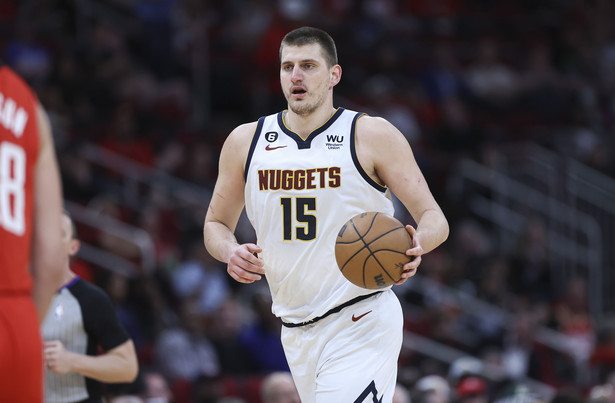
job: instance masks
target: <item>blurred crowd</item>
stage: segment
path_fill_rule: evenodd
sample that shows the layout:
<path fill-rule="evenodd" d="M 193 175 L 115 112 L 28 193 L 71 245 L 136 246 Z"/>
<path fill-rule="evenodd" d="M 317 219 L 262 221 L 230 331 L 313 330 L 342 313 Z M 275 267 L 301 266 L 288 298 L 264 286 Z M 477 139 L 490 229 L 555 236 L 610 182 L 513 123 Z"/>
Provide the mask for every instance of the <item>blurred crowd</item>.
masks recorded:
<path fill-rule="evenodd" d="M 183 402 L 229 402 L 266 403 L 261 392 L 267 375 L 289 371 L 279 342 L 280 322 L 271 313 L 267 284 L 239 285 L 226 275 L 225 266 L 209 257 L 202 245 L 202 225 L 208 199 L 195 206 L 177 202 L 172 191 L 139 185 L 127 195 L 123 173 L 93 161 L 83 149 L 92 144 L 128 159 L 151 172 L 161 172 L 209 191 L 213 188 L 220 145 L 235 126 L 285 108 L 278 81 L 278 47 L 283 34 L 298 26 L 311 25 L 327 30 L 337 42 L 343 77 L 334 97 L 337 105 L 390 119 L 408 138 L 425 175 L 451 224 L 451 237 L 441 248 L 424 258 L 417 279 L 395 289 L 405 306 L 407 330 L 468 355 L 450 364 L 406 346 L 400 358 L 399 402 L 541 401 L 527 390 L 527 378 L 551 386 L 555 391 L 550 402 L 614 402 L 615 372 L 615 329 L 595 324 L 588 310 L 586 278 L 573 278 L 565 287 L 555 288 L 549 266 L 544 223 L 529 219 L 514 254 L 502 254 L 492 242 L 492 229 L 468 210 L 446 185 L 459 159 L 470 158 L 490 166 L 502 144 L 530 141 L 581 162 L 605 175 L 615 176 L 615 3 L 609 0 L 227 0 L 0 0 L 0 40 L 2 60 L 24 76 L 37 92 L 52 121 L 66 200 L 146 231 L 154 245 L 155 267 L 131 277 L 79 258 L 74 263 L 76 272 L 106 288 L 138 350 L 142 372 L 136 384 L 110 386 L 109 393 L 118 403 L 133 396 Z M 81 235 L 88 242 L 137 263 L 140 258 L 133 248 L 77 223 Z M 565 349 L 556 349 L 536 336 L 542 327 L 567 335 Z M 460 294 L 473 297 L 501 310 L 468 313 Z M 241 222 L 236 235 L 240 241 L 254 240 L 249 224 Z M 489 377 L 491 366 L 499 369 L 501 377 Z"/>

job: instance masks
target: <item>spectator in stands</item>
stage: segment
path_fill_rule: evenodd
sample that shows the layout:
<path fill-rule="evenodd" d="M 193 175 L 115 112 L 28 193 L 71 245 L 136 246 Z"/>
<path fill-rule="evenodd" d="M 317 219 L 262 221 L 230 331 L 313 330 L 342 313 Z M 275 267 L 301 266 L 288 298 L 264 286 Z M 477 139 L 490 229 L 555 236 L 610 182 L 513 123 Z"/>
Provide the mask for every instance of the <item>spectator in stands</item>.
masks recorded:
<path fill-rule="evenodd" d="M 430 49 L 429 53 L 431 59 L 429 65 L 424 68 L 420 74 L 421 82 L 426 92 L 431 100 L 438 105 L 448 100 L 460 98 L 466 90 L 457 56 L 453 47 L 447 44 L 442 43 L 438 43 Z"/>
<path fill-rule="evenodd" d="M 271 296 L 268 290 L 262 287 L 252 295 L 251 304 L 255 314 L 254 321 L 242 329 L 239 336 L 240 342 L 246 352 L 256 367 L 258 372 L 265 373 L 276 371 L 289 371 L 288 363 L 280 340 L 281 326 L 281 320 L 273 314 L 271 310 Z"/>
<path fill-rule="evenodd" d="M 444 378 L 438 375 L 428 375 L 419 379 L 414 386 L 413 395 L 413 402 L 420 403 L 447 403 L 451 401 L 451 392 L 449 382 Z"/>
<path fill-rule="evenodd" d="M 131 284 L 133 284 L 130 278 L 121 274 L 113 272 L 109 272 L 104 276 L 104 280 L 101 281 L 103 288 L 107 293 L 111 299 L 115 308 L 116 313 L 121 323 L 126 329 L 135 344 L 138 351 L 147 340 L 146 330 L 139 315 L 130 298 L 135 296 L 131 292 Z"/>
<path fill-rule="evenodd" d="M 144 384 L 144 390 L 142 394 L 143 399 L 147 402 L 164 403 L 171 403 L 174 399 L 168 380 L 158 371 L 152 369 L 143 371 L 142 376 Z"/>
<path fill-rule="evenodd" d="M 533 373 L 529 371 L 536 371 L 540 366 L 538 362 L 539 356 L 534 349 L 536 348 L 534 339 L 537 328 L 537 322 L 535 312 L 521 311 L 516 314 L 510 324 L 511 328 L 506 332 L 503 341 L 503 346 L 501 359 L 501 363 L 503 368 L 511 379 L 521 379 L 530 376 L 535 376 L 539 373 Z"/>
<path fill-rule="evenodd" d="M 520 76 L 519 83 L 523 111 L 527 114 L 531 114 L 535 120 L 547 123 L 551 123 L 555 119 L 559 119 L 563 116 L 571 116 L 571 108 L 576 106 L 573 102 L 573 95 L 567 78 L 556 70 L 553 58 L 553 51 L 548 42 L 536 39 L 528 49 L 525 60 L 526 64 Z"/>
<path fill-rule="evenodd" d="M 607 383 L 611 383 L 615 388 L 615 327 L 606 325 L 597 332 L 597 339 L 591 354 L 589 362 L 593 370 L 597 372 L 598 381 L 606 380 Z"/>
<path fill-rule="evenodd" d="M 484 365 L 482 361 L 474 357 L 470 356 L 462 356 L 453 361 L 449 367 L 447 377 L 448 383 L 452 386 L 456 385 L 462 377 L 470 375 L 479 375 L 483 373 L 484 369 Z"/>
<path fill-rule="evenodd" d="M 603 384 L 601 385 L 596 385 L 590 388 L 587 398 L 586 403 L 612 403 L 615 399 L 615 388 L 610 384 Z"/>
<path fill-rule="evenodd" d="M 582 393 L 576 390 L 567 388 L 565 389 L 561 389 L 556 391 L 554 395 L 549 401 L 549 403 L 585 403 L 586 399 L 584 398 Z"/>
<path fill-rule="evenodd" d="M 240 337 L 245 325 L 245 321 L 246 311 L 236 297 L 231 297 L 224 301 L 217 310 L 212 313 L 211 320 L 212 324 L 208 333 L 210 339 L 216 350 L 220 363 L 221 374 L 232 376 L 241 376 L 252 373 L 258 372 L 258 368 L 253 361 L 249 352 L 243 344 Z"/>
<path fill-rule="evenodd" d="M 280 372 L 274 372 L 270 374 L 263 380 L 261 388 L 261 398 L 263 403 L 299 403 L 301 402 L 292 377 L 289 372 L 282 371 Z"/>
<path fill-rule="evenodd" d="M 153 367 L 142 368 L 135 382 L 127 384 L 119 384 L 109 385 L 106 390 L 109 403 L 170 403 L 175 402 L 175 398 L 169 384 L 168 380 L 157 370 Z M 181 403 L 181 399 L 176 402 Z"/>
<path fill-rule="evenodd" d="M 395 388 L 394 394 L 392 399 L 392 403 L 411 403 L 411 399 L 410 394 L 407 388 L 401 384 L 399 383 L 398 383 Z"/>
<path fill-rule="evenodd" d="M 223 396 L 223 385 L 219 376 L 200 375 L 194 380 L 190 386 L 190 394 L 191 398 L 190 401 L 201 403 L 218 403 Z"/>
<path fill-rule="evenodd" d="M 518 238 L 518 243 L 511 259 L 511 266 L 516 269 L 510 271 L 509 283 L 513 292 L 518 295 L 526 295 L 534 303 L 550 301 L 554 296 L 554 284 L 551 277 L 551 273 L 549 265 L 549 254 L 547 229 L 545 221 L 537 216 L 529 216 L 524 224 L 524 228 Z"/>
<path fill-rule="evenodd" d="M 206 376 L 211 377 L 219 374 L 219 362 L 214 347 L 206 336 L 204 326 L 203 319 L 196 301 L 188 299 L 181 302 L 180 309 L 180 324 L 164 330 L 159 335 L 155 347 L 156 363 L 163 375 L 167 377 L 171 383 L 178 381 L 194 382 L 199 376 Z"/>
<path fill-rule="evenodd" d="M 485 379 L 480 376 L 474 375 L 468 375 L 461 378 L 455 385 L 454 390 L 455 397 L 454 401 L 458 403 L 488 403 L 490 400 L 488 385 Z"/>
<path fill-rule="evenodd" d="M 481 105 L 493 112 L 510 105 L 517 93 L 518 87 L 518 73 L 510 66 L 502 60 L 502 44 L 496 38 L 487 36 L 480 39 L 476 50 L 477 54 L 474 60 L 465 70 L 465 79 L 467 84 L 473 95 L 481 101 Z"/>
<path fill-rule="evenodd" d="M 139 397 L 135 395 L 121 395 L 117 396 L 114 396 L 110 398 L 109 403 L 143 403 L 143 400 Z"/>
<path fill-rule="evenodd" d="M 188 298 L 197 300 L 201 314 L 206 315 L 212 314 L 218 310 L 220 306 L 229 296 L 230 291 L 227 279 L 225 274 L 219 263 L 208 254 L 200 240 L 193 240 L 186 248 L 185 258 L 172 273 L 172 282 L 174 291 L 178 297 L 184 299 Z"/>

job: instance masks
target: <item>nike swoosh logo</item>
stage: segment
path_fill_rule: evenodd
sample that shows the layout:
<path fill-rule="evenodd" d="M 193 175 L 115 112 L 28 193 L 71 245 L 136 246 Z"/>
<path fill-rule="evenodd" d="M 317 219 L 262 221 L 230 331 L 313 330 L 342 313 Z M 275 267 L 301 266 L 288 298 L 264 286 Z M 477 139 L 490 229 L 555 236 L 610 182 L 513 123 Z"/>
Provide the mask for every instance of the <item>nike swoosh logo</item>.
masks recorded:
<path fill-rule="evenodd" d="M 355 322 L 359 320 L 368 314 L 372 312 L 371 310 L 367 312 L 358 316 L 354 316 L 354 314 L 353 313 L 352 320 L 354 322 Z"/>
<path fill-rule="evenodd" d="M 286 145 L 276 146 L 277 147 L 272 147 L 269 145 L 268 144 L 265 148 L 265 150 L 269 151 L 281 148 L 287 147 Z"/>

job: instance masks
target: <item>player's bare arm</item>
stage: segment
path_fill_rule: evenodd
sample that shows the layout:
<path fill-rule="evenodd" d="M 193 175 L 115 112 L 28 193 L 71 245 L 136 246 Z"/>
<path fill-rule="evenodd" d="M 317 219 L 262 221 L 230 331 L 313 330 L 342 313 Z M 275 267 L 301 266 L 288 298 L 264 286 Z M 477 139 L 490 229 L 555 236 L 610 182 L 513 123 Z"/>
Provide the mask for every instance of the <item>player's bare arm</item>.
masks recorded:
<path fill-rule="evenodd" d="M 222 147 L 219 163 L 219 174 L 205 219 L 204 230 L 204 243 L 209 253 L 215 258 L 227 264 L 227 271 L 232 278 L 241 283 L 251 283 L 262 278 L 263 271 L 263 262 L 253 254 L 262 252 L 259 246 L 251 243 L 239 245 L 234 234 L 235 229 L 245 203 L 244 196 L 245 181 L 244 176 L 244 169 L 251 140 L 256 128 L 256 122 L 238 126 L 229 136 Z"/>
<path fill-rule="evenodd" d="M 31 268 L 34 280 L 33 291 L 33 297 L 39 316 L 39 322 L 43 321 L 53 295 L 61 285 L 63 280 L 64 266 L 67 258 L 61 246 L 62 195 L 60 179 L 49 119 L 43 108 L 39 105 L 37 109 L 37 120 L 39 135 L 39 157 L 36 165 L 35 180 L 34 220 L 31 259 Z"/>
<path fill-rule="evenodd" d="M 56 340 L 45 342 L 44 349 L 44 354 L 47 365 L 50 370 L 56 373 L 63 374 L 71 372 L 78 373 L 82 375 L 105 383 L 128 382 L 134 381 L 138 372 L 138 362 L 134 345 L 132 340 L 128 340 L 111 350 L 102 355 L 92 356 L 71 352 L 66 349 L 60 340 Z"/>
<path fill-rule="evenodd" d="M 405 226 L 414 241 L 413 248 L 406 254 L 415 256 L 414 260 L 406 265 L 404 273 L 399 283 L 403 283 L 408 277 L 413 276 L 421 262 L 421 255 L 432 250 L 445 241 L 448 236 L 449 230 L 448 223 L 441 209 L 435 200 L 421 171 L 417 164 L 410 146 L 403 134 L 385 119 L 374 117 L 364 116 L 357 121 L 357 153 L 362 166 L 373 179 L 389 188 L 400 200 L 417 223 L 417 227 Z"/>

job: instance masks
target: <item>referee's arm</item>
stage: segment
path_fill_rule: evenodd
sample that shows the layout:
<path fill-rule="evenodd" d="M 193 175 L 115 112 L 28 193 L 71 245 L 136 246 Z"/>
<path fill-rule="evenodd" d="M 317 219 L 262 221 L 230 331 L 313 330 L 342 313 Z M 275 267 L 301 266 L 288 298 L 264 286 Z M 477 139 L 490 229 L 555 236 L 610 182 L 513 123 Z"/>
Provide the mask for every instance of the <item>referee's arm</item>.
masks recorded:
<path fill-rule="evenodd" d="M 78 373 L 86 377 L 105 383 L 129 383 L 135 380 L 138 372 L 138 362 L 133 341 L 129 339 L 123 343 L 103 354 L 95 356 L 80 354 L 68 351 L 60 341 L 56 340 L 45 343 L 45 354 L 48 367 L 51 371 L 61 374 L 72 372 Z"/>

